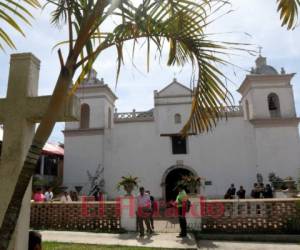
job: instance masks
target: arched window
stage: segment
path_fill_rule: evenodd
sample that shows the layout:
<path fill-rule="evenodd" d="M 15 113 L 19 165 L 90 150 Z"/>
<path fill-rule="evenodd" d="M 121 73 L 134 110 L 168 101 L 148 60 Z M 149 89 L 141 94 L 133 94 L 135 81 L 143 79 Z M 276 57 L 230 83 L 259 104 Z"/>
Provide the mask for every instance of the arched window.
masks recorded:
<path fill-rule="evenodd" d="M 249 120 L 250 118 L 250 116 L 249 103 L 247 99 L 245 102 L 245 108 L 246 116 L 246 120 Z"/>
<path fill-rule="evenodd" d="M 82 129 L 86 129 L 89 128 L 90 118 L 90 108 L 88 104 L 82 104 L 81 107 L 80 125 L 81 130 Z"/>
<path fill-rule="evenodd" d="M 180 124 L 181 122 L 181 115 L 179 114 L 175 114 L 174 118 L 175 124 Z"/>
<path fill-rule="evenodd" d="M 270 114 L 271 117 L 279 117 L 281 116 L 280 109 L 280 103 L 278 95 L 274 93 L 272 93 L 268 95 L 268 107 Z"/>
<path fill-rule="evenodd" d="M 111 128 L 112 120 L 112 115 L 111 108 L 109 108 L 108 111 L 108 128 Z"/>

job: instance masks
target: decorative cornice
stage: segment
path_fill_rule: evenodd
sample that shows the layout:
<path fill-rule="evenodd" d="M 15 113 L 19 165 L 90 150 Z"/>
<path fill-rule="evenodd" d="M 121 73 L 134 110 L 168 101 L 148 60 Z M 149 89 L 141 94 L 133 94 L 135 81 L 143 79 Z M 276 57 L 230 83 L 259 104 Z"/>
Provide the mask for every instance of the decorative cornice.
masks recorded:
<path fill-rule="evenodd" d="M 298 126 L 299 122 L 300 122 L 300 118 L 296 117 L 294 118 L 273 118 L 263 119 L 265 118 L 257 119 L 251 119 L 250 122 L 251 123 L 256 127 L 277 127 L 288 126 L 286 127 L 293 126 Z"/>
<path fill-rule="evenodd" d="M 64 133 L 65 137 L 71 136 L 75 136 L 90 135 L 103 135 L 104 133 L 104 128 L 90 128 L 86 129 L 71 129 L 63 130 L 62 132 Z"/>
<path fill-rule="evenodd" d="M 11 61 L 24 60 L 31 61 L 35 63 L 38 67 L 39 69 L 40 67 L 40 61 L 36 56 L 29 52 L 27 53 L 19 53 L 11 54 Z"/>
<path fill-rule="evenodd" d="M 106 94 L 110 94 L 115 100 L 119 98 L 115 95 L 115 94 L 110 88 L 107 84 L 102 85 L 98 84 L 94 84 L 96 85 L 80 85 L 80 86 L 77 90 L 78 93 L 85 92 L 83 91 L 87 92 L 89 90 L 95 91 L 93 90 L 97 89 L 102 89 L 108 93 Z"/>
<path fill-rule="evenodd" d="M 291 79 L 294 77 L 295 73 L 291 73 L 293 74 L 277 75 L 247 75 L 241 85 L 237 90 L 239 93 L 243 94 L 243 92 L 245 92 L 246 87 L 252 82 L 258 83 L 263 81 L 266 82 L 271 82 L 277 80 L 284 80 L 288 83 L 290 84 Z M 275 85 L 273 84 L 272 84 L 273 86 Z"/>
<path fill-rule="evenodd" d="M 110 104 L 113 106 L 114 106 L 114 100 L 111 100 L 111 98 L 109 98 L 105 95 L 103 94 L 99 94 L 101 95 L 86 96 L 82 96 L 78 97 L 79 99 L 83 101 L 84 104 L 84 100 L 93 99 L 102 98 L 106 99 L 109 103 Z"/>
<path fill-rule="evenodd" d="M 246 97 L 249 92 L 250 91 L 254 89 L 268 89 L 270 90 L 270 86 L 265 86 L 266 85 L 262 86 L 258 86 L 252 87 L 254 86 L 249 86 L 245 91 L 244 89 L 244 93 L 241 95 L 243 95 L 241 99 L 242 100 Z M 271 87 L 272 88 L 272 92 L 271 90 L 270 93 L 273 92 L 277 93 L 276 92 L 277 89 L 292 89 L 293 87 L 292 85 L 282 86 L 275 86 L 275 85 Z"/>
<path fill-rule="evenodd" d="M 180 102 L 166 103 L 159 103 L 155 102 L 154 106 L 160 106 L 175 105 L 191 105 L 192 104 L 191 100 L 190 102 Z"/>
<path fill-rule="evenodd" d="M 177 136 L 181 136 L 181 134 L 179 133 L 168 133 L 164 134 L 160 134 L 161 137 L 170 137 Z M 190 136 L 194 136 L 198 134 L 194 133 L 189 133 L 186 135 Z"/>
<path fill-rule="evenodd" d="M 144 118 L 140 119 L 121 119 L 123 120 L 114 119 L 114 123 L 128 123 L 143 122 L 153 122 L 154 120 L 154 118 Z"/>
<path fill-rule="evenodd" d="M 178 98 L 187 97 L 192 98 L 192 95 L 191 94 L 187 95 L 189 94 L 185 95 L 171 95 L 159 96 L 155 96 L 155 99 L 164 99 L 167 98 L 165 99 L 172 98 Z"/>

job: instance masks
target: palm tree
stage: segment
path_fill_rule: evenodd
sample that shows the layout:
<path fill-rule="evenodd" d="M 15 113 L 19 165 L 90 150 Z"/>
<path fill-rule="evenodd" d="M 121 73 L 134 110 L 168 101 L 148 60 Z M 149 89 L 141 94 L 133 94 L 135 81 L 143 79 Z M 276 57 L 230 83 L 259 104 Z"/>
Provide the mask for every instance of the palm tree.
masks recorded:
<path fill-rule="evenodd" d="M 277 0 L 278 7 L 277 10 L 280 14 L 280 18 L 282 22 L 282 26 L 286 26 L 288 30 L 295 28 L 297 24 L 298 14 L 298 10 L 300 6 L 300 0 Z"/>
<path fill-rule="evenodd" d="M 182 66 L 188 63 L 193 66 L 196 86 L 193 96 L 191 116 L 182 131 L 185 135 L 190 132 L 196 133 L 211 130 L 223 116 L 223 107 L 232 104 L 233 99 L 224 82 L 225 77 L 222 72 L 218 69 L 217 64 L 229 64 L 222 58 L 228 53 L 227 48 L 234 49 L 237 45 L 213 41 L 205 32 L 206 27 L 210 24 L 214 13 L 228 2 L 224 0 L 144 0 L 137 6 L 136 0 L 47 0 L 56 6 L 55 10 L 52 14 L 54 24 L 63 23 L 68 26 L 68 40 L 58 45 L 68 44 L 68 54 L 64 59 L 60 49 L 58 49 L 58 56 L 61 68 L 51 100 L 45 115 L 37 130 L 28 154 L 17 181 L 0 229 L 0 250 L 6 250 L 17 222 L 24 194 L 34 172 L 38 157 L 54 126 L 57 116 L 69 94 L 70 87 L 73 93 L 84 77 L 90 70 L 95 60 L 104 50 L 114 47 L 117 51 L 117 79 L 123 62 L 123 49 L 128 40 L 132 42 L 133 55 L 137 43 L 142 40 L 147 48 L 147 65 L 149 66 L 150 51 L 154 47 L 162 57 L 163 44 L 168 44 L 169 51 L 167 65 L 177 65 Z M 295 25 L 295 18 L 300 1 L 278 0 L 279 8 L 283 24 L 291 28 Z M 108 19 L 113 17 L 115 25 L 112 30 L 105 32 L 103 26 Z M 76 72 L 80 72 L 78 79 L 73 79 Z M 285 3 L 294 3 L 293 8 Z M 25 0 L 33 3 L 35 0 Z"/>
<path fill-rule="evenodd" d="M 28 7 L 32 7 L 36 8 L 40 7 L 39 0 L 23 0 L 19 1 L 13 0 L 4 0 L 0 2 L 0 23 L 3 25 L 0 25 L 0 49 L 4 51 L 4 45 L 8 46 L 15 49 L 16 47 L 14 43 L 9 35 L 5 30 L 4 25 L 6 25 L 10 28 L 25 36 L 25 35 L 17 20 L 13 17 L 15 17 L 24 23 L 30 25 L 29 19 L 33 17 L 31 13 L 29 12 Z"/>
<path fill-rule="evenodd" d="M 67 99 L 70 88 L 74 91 L 83 78 L 90 70 L 97 57 L 106 49 L 114 47 L 117 51 L 117 79 L 123 62 L 123 47 L 128 41 L 132 41 L 133 53 L 138 42 L 142 41 L 147 48 L 147 65 L 149 65 L 151 51 L 152 47 L 162 55 L 164 44 L 168 45 L 169 52 L 167 64 L 171 66 L 176 64 L 181 66 L 190 63 L 194 68 L 197 86 L 194 93 L 193 112 L 200 116 L 184 129 L 188 132 L 192 130 L 201 132 L 211 129 L 223 115 L 221 107 L 232 104 L 232 98 L 227 88 L 223 82 L 225 76 L 216 68 L 216 63 L 228 63 L 221 57 L 226 51 L 228 44 L 213 41 L 205 33 L 205 29 L 210 23 L 211 14 L 224 5 L 222 1 L 160 0 L 143 0 L 137 7 L 136 1 L 124 0 L 51 0 L 50 3 L 56 6 L 55 10 L 52 14 L 52 20 L 53 24 L 64 23 L 68 26 L 68 40 L 59 45 L 68 44 L 68 54 L 64 59 L 60 49 L 58 51 L 58 56 L 61 67 L 54 91 L 47 110 L 36 132 L 28 154 L 24 163 L 2 223 L 0 231 L 0 249 L 7 249 L 12 234 L 16 225 L 20 210 L 23 196 L 34 172 L 37 160 L 45 143 L 54 127 L 58 112 L 63 108 L 63 103 Z M 115 27 L 107 32 L 102 32 L 103 25 L 110 18 L 114 18 Z M 79 74 L 78 79 L 73 79 L 77 70 Z"/>

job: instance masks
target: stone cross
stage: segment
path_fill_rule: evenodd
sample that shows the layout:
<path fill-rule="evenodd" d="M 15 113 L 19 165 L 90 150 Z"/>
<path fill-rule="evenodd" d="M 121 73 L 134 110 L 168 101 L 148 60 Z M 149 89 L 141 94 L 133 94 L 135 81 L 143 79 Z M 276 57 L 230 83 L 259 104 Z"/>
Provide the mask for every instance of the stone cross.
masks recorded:
<path fill-rule="evenodd" d="M 9 77 L 7 93 L 7 97 L 0 100 L 0 124 L 4 124 L 4 129 L 2 151 L 0 165 L 0 181 L 1 185 L 0 192 L 0 222 L 2 225 L 3 216 L 13 192 L 16 182 L 34 135 L 36 123 L 39 123 L 46 111 L 51 96 L 44 96 L 38 97 L 38 84 L 40 61 L 33 55 L 28 52 L 23 54 L 11 54 Z M 19 218 L 18 225 L 14 235 L 15 240 L 14 249 L 25 249 L 26 243 L 28 239 L 28 235 L 30 211 L 30 194 L 31 188 L 29 187 L 27 191 L 27 197 L 24 198 L 20 217 Z M 79 114 L 79 102 L 75 97 L 71 97 L 64 105 L 64 109 L 59 115 L 58 122 L 67 121 L 73 121 L 78 120 Z"/>

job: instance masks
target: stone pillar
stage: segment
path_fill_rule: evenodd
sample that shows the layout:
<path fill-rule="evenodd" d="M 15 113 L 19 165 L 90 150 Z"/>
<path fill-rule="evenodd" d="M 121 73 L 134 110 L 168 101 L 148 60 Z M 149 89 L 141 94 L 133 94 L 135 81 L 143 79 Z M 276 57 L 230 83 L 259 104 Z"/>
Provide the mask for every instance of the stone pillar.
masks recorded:
<path fill-rule="evenodd" d="M 201 229 L 202 222 L 201 215 L 201 203 L 200 196 L 196 195 L 198 196 L 190 197 L 189 198 L 190 202 L 191 200 L 191 207 L 190 211 L 186 214 L 187 225 L 190 230 L 195 230 L 200 231 Z"/>
<path fill-rule="evenodd" d="M 7 115 L 4 119 L 4 125 L 3 148 L 0 167 L 0 181 L 1 185 L 0 196 L 1 203 L 0 208 L 0 222 L 2 223 L 3 217 L 14 190 L 22 166 L 33 137 L 35 128 L 35 124 L 23 118 L 25 112 L 26 105 L 25 101 L 27 97 L 32 97 L 37 95 L 37 91 L 40 63 L 38 59 L 31 54 L 28 53 L 24 54 L 15 54 L 11 56 L 10 69 L 5 112 Z M 19 250 L 23 250 L 27 249 L 28 235 L 30 212 L 30 207 L 31 185 L 29 185 L 24 198 L 17 226 L 14 233 L 9 249 Z M 16 113 L 16 107 L 18 110 Z"/>
<path fill-rule="evenodd" d="M 132 196 L 128 197 L 122 197 L 120 200 L 120 206 L 121 224 L 121 228 L 125 229 L 127 231 L 133 231 L 135 232 L 137 228 L 136 209 L 136 201 L 134 197 Z"/>
<path fill-rule="evenodd" d="M 3 219 L 16 185 L 20 173 L 35 132 L 35 124 L 41 122 L 42 118 L 45 114 L 52 96 L 47 96 L 37 97 L 40 62 L 35 56 L 30 53 L 24 53 L 22 54 L 14 54 L 11 56 L 7 97 L 0 100 L 0 123 L 4 125 L 4 130 L 2 150 L 0 165 L 0 224 L 2 224 Z M 13 237 L 17 243 L 16 246 L 13 240 L 11 242 L 11 249 L 18 250 L 27 250 L 28 235 L 30 211 L 31 184 L 30 184 L 23 199 L 23 204 L 17 227 Z M 57 117 L 57 121 L 73 121 L 78 119 L 79 115 L 79 101 L 75 98 L 70 97 L 64 104 L 64 109 L 58 111 Z"/>

